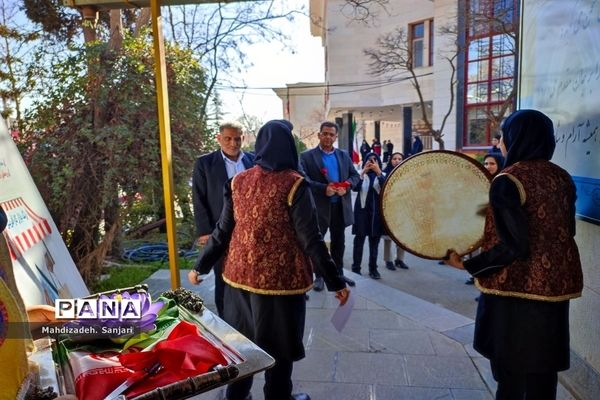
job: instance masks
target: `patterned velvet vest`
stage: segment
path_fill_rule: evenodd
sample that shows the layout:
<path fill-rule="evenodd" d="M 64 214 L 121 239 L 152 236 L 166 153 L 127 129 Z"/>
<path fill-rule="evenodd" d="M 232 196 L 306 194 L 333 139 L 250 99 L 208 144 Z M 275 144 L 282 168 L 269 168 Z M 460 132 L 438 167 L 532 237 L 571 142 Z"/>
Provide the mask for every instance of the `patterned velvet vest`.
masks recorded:
<path fill-rule="evenodd" d="M 517 163 L 505 169 L 498 176 L 504 175 L 509 177 L 517 186 L 528 221 L 530 254 L 527 259 L 515 261 L 491 276 L 477 278 L 476 283 L 479 289 L 485 293 L 546 301 L 561 301 L 580 296 L 583 286 L 582 273 L 578 249 L 569 229 L 572 217 L 568 211 L 575 200 L 575 188 L 568 173 L 556 165 L 546 161 L 527 161 Z M 486 217 L 483 251 L 491 248 L 498 240 L 495 230 L 493 216 L 490 211 Z"/>
<path fill-rule="evenodd" d="M 275 295 L 301 294 L 306 292 L 312 288 L 312 267 L 308 258 L 301 249 L 294 230 L 289 211 L 295 192 L 304 178 L 294 171 L 268 172 L 257 166 L 235 176 L 232 185 L 233 208 L 235 224 L 228 252 L 224 262 L 223 278 L 231 286 L 260 294 Z"/>

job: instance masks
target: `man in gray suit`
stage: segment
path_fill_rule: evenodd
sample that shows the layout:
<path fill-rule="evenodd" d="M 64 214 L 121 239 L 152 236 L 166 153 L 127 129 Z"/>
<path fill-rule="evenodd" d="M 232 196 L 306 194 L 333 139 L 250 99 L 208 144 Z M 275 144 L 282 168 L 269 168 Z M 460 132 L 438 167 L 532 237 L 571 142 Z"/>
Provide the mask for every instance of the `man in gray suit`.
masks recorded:
<path fill-rule="evenodd" d="M 310 185 L 316 205 L 320 230 L 324 236 L 329 229 L 331 242 L 330 247 L 331 256 L 338 269 L 338 273 L 343 276 L 343 258 L 345 247 L 345 228 L 353 223 L 353 215 L 351 197 L 351 189 L 359 183 L 360 178 L 347 152 L 334 147 L 339 129 L 336 123 L 326 121 L 321 124 L 318 136 L 319 144 L 316 148 L 303 152 L 300 157 L 301 166 Z M 323 290 L 324 286 L 323 278 L 317 275 L 314 284 L 314 290 L 319 291 Z M 342 277 L 348 285 L 354 286 L 355 282 L 347 277 Z"/>
<path fill-rule="evenodd" d="M 206 244 L 220 216 L 223 206 L 223 187 L 226 181 L 240 172 L 252 167 L 254 163 L 254 158 L 251 154 L 242 152 L 241 148 L 243 137 L 243 127 L 236 122 L 227 122 L 220 125 L 219 132 L 216 137 L 221 149 L 202 156 L 197 159 L 194 167 L 192 185 L 194 217 L 198 239 L 197 243 L 202 246 Z M 213 267 L 215 278 L 215 301 L 219 317 L 223 315 L 223 305 L 224 283 L 222 277 L 222 260 L 219 260 Z"/>

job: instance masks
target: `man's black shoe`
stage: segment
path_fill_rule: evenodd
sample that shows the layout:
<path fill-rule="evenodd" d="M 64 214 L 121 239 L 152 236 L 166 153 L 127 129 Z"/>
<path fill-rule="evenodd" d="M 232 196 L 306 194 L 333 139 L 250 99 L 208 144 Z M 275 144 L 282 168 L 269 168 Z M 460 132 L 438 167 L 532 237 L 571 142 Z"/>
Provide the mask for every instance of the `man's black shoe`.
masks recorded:
<path fill-rule="evenodd" d="M 389 261 L 388 260 L 385 264 L 386 268 L 392 271 L 395 271 L 396 269 L 396 268 L 393 262 Z"/>
<path fill-rule="evenodd" d="M 395 261 L 396 267 L 403 269 L 409 269 L 409 266 L 402 260 L 397 260 Z"/>
<path fill-rule="evenodd" d="M 313 288 L 314 291 L 319 292 L 324 290 L 324 281 L 322 277 L 316 277 Z"/>
<path fill-rule="evenodd" d="M 355 281 L 347 277 L 343 276 L 341 276 L 342 278 L 349 286 L 354 287 L 355 285 Z"/>
<path fill-rule="evenodd" d="M 363 275 L 361 273 L 361 271 L 360 267 L 357 268 L 353 267 L 352 269 L 352 273 L 353 272 L 359 275 Z"/>
<path fill-rule="evenodd" d="M 381 277 L 377 270 L 374 270 L 369 272 L 369 275 L 371 278 L 376 280 L 381 279 Z"/>
<path fill-rule="evenodd" d="M 299 393 L 295 394 L 292 394 L 291 399 L 292 400 L 311 400 L 310 396 L 308 394 L 304 393 Z"/>

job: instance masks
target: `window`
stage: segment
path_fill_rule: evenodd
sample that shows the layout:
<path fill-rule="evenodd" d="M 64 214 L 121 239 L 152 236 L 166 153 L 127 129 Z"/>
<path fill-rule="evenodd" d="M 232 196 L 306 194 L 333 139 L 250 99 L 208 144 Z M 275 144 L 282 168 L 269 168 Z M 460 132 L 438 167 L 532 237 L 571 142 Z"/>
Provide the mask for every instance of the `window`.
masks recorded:
<path fill-rule="evenodd" d="M 465 63 L 466 61 L 464 121 L 463 145 L 468 147 L 473 146 L 490 146 L 491 138 L 498 132 L 491 132 L 491 118 L 497 116 L 503 104 L 510 99 L 514 84 L 515 66 L 515 30 L 517 26 L 516 13 L 517 0 L 467 0 L 467 29 Z M 511 105 L 506 112 L 513 110 Z"/>
<path fill-rule="evenodd" d="M 426 24 L 422 23 L 412 25 L 411 30 L 411 45 L 413 64 L 413 68 L 423 67 L 423 60 L 424 56 L 423 52 L 424 48 L 424 37 L 425 25 Z"/>
<path fill-rule="evenodd" d="M 416 23 L 409 25 L 409 33 L 410 47 L 412 58 L 412 64 L 413 68 L 417 68 L 425 66 L 433 66 L 433 20 L 431 19 L 425 21 Z"/>
<path fill-rule="evenodd" d="M 433 58 L 434 38 L 434 25 L 433 20 L 430 20 L 429 27 L 429 61 L 428 65 L 431 66 L 433 65 Z"/>

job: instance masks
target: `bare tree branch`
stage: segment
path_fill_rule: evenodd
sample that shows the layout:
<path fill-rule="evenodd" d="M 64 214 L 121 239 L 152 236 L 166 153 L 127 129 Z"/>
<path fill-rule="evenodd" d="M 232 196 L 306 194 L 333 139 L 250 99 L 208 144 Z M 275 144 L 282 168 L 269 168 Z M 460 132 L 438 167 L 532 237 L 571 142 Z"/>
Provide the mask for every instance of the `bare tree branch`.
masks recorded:
<path fill-rule="evenodd" d="M 355 21 L 365 25 L 373 24 L 379 16 L 381 11 L 382 11 L 389 15 L 390 14 L 387 8 L 390 2 L 389 0 L 345 0 L 341 6 L 340 4 L 340 12 L 351 21 Z"/>
<path fill-rule="evenodd" d="M 167 21 L 172 38 L 198 55 L 200 61 L 206 69 L 207 100 L 201 114 L 207 117 L 211 106 L 210 98 L 214 95 L 216 84 L 224 85 L 229 76 L 233 76 L 232 72 L 239 72 L 250 65 L 245 54 L 247 46 L 260 41 L 272 42 L 277 41 L 284 42 L 288 38 L 282 30 L 272 23 L 281 20 L 290 20 L 296 15 L 304 13 L 300 10 L 287 10 L 273 1 L 254 3 L 220 4 L 180 7 L 169 7 Z"/>
<path fill-rule="evenodd" d="M 407 35 L 403 28 L 396 28 L 394 31 L 386 33 L 378 38 L 376 42 L 376 47 L 363 50 L 364 54 L 370 59 L 369 68 L 371 74 L 377 76 L 386 75 L 392 77 L 408 74 L 408 79 L 415 90 L 417 94 L 420 106 L 422 120 L 425 125 L 428 132 L 438 144 L 440 149 L 444 149 L 443 130 L 445 126 L 446 122 L 452 111 L 454 106 L 454 91 L 456 84 L 456 67 L 455 63 L 457 56 L 457 52 L 452 53 L 452 55 L 447 57 L 443 57 L 449 64 L 451 70 L 450 87 L 450 103 L 448 109 L 445 113 L 439 129 L 435 129 L 429 118 L 427 110 L 427 102 L 423 96 L 420 78 L 422 77 L 416 73 L 413 63 L 413 57 L 412 48 Z"/>

